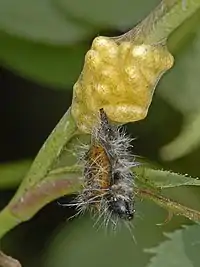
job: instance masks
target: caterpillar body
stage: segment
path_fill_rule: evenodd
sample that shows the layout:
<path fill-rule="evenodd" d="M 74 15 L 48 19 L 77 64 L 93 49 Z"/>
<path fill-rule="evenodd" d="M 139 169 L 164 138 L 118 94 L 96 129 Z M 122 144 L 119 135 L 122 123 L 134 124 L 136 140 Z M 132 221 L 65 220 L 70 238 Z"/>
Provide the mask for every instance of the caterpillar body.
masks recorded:
<path fill-rule="evenodd" d="M 95 215 L 98 214 L 98 222 L 103 216 L 106 225 L 111 221 L 116 226 L 118 221 L 121 219 L 125 221 L 129 221 L 133 219 L 135 211 L 134 205 L 135 203 L 134 186 L 134 175 L 131 169 L 137 165 L 130 150 L 132 139 L 126 135 L 125 131 L 122 128 L 110 123 L 104 110 L 100 108 L 99 113 L 99 123 L 93 128 L 91 136 L 91 142 L 89 146 L 83 154 L 82 158 L 84 167 L 82 182 L 83 188 L 75 200 L 75 205 L 78 213 L 82 213 L 87 210 L 92 211 Z"/>

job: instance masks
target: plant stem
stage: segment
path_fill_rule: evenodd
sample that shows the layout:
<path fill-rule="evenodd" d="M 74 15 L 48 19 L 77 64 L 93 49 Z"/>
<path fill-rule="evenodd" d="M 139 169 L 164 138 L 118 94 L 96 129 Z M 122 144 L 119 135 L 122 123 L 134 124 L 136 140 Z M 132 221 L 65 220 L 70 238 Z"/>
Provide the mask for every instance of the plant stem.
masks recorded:
<path fill-rule="evenodd" d="M 200 7 L 200 0 L 163 0 L 145 19 L 134 28 L 123 36 L 122 39 L 131 38 L 135 42 L 139 43 L 152 44 L 163 42 L 165 42 L 171 33 L 178 27 L 187 19 L 193 15 Z"/>
<path fill-rule="evenodd" d="M 55 161 L 59 156 L 63 148 L 78 132 L 75 121 L 72 119 L 70 108 L 69 108 L 47 139 L 40 150 L 33 163 L 29 171 L 22 182 L 17 192 L 11 202 L 15 201 L 18 197 L 22 195 L 24 191 L 33 186 L 40 181 L 47 175 Z"/>
<path fill-rule="evenodd" d="M 144 198 L 149 199 L 153 201 L 158 205 L 166 209 L 173 214 L 185 216 L 187 218 L 196 222 L 199 222 L 200 220 L 200 212 L 196 210 L 192 209 L 181 204 L 166 197 L 157 194 L 152 191 L 145 189 L 138 189 L 137 194 L 139 197 L 143 199 Z"/>
<path fill-rule="evenodd" d="M 78 133 L 77 129 L 76 124 L 71 115 L 70 107 L 52 132 L 40 150 L 24 180 L 22 182 L 19 188 L 14 196 L 10 202 L 5 209 L 0 212 L 0 238 L 11 229 L 15 226 L 33 216 L 38 210 L 51 201 L 57 197 L 62 196 L 62 194 L 70 192 L 74 187 L 73 183 L 71 182 L 66 183 L 66 181 L 57 181 L 57 185 L 51 182 L 42 183 L 48 174 L 52 166 L 56 160 L 59 156 L 63 148 L 71 139 L 73 137 Z M 64 189 L 60 188 L 60 184 L 67 186 Z M 45 191 L 45 190 L 49 190 L 52 192 L 52 196 Z M 71 189 L 67 188 L 71 186 Z"/>
<path fill-rule="evenodd" d="M 12 214 L 9 210 L 9 209 L 6 208 L 0 212 L 0 238 L 6 233 L 20 223 L 22 222 L 20 220 L 13 215 Z"/>
<path fill-rule="evenodd" d="M 0 239 L 9 231 L 16 226 L 22 222 L 26 221 L 33 217 L 40 209 L 50 202 L 62 196 L 72 194 L 78 192 L 80 189 L 81 184 L 79 178 L 81 175 L 81 167 L 75 166 L 71 166 L 61 169 L 57 169 L 50 172 L 44 179 L 39 182 L 34 186 L 30 187 L 27 191 L 24 191 L 20 198 L 10 202 L 0 213 Z"/>

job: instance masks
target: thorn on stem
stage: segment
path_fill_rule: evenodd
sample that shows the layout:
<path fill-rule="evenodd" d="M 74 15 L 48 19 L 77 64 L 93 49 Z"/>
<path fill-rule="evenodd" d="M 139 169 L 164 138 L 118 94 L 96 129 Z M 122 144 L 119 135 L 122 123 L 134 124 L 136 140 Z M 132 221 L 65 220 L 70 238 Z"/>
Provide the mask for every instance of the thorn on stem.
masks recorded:
<path fill-rule="evenodd" d="M 168 211 L 168 215 L 166 219 L 165 219 L 163 223 L 161 223 L 155 224 L 158 226 L 162 226 L 170 222 L 174 214 L 172 213 L 174 212 Z"/>

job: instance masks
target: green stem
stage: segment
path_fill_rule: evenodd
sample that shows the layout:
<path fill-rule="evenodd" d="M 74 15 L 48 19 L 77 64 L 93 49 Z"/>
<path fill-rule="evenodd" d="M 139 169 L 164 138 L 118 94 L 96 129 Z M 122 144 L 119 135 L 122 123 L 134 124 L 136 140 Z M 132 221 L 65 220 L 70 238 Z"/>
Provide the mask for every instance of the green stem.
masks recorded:
<path fill-rule="evenodd" d="M 52 182 L 45 181 L 46 177 L 65 146 L 78 132 L 76 124 L 71 115 L 70 108 L 69 109 L 62 118 L 50 135 L 40 150 L 33 163 L 30 169 L 13 198 L 12 199 L 5 209 L 0 212 L 0 238 L 11 229 L 22 221 L 24 221 L 30 218 L 41 208 L 46 204 L 51 201 L 57 197 L 57 198 L 66 192 L 69 193 L 74 187 L 73 182 L 59 181 L 55 184 Z M 62 189 L 65 184 L 66 188 Z M 46 192 L 48 189 L 50 193 Z M 69 188 L 71 185 L 71 189 Z"/>
<path fill-rule="evenodd" d="M 13 215 L 12 214 L 9 210 L 9 209 L 6 208 L 0 212 L 0 238 L 4 236 L 6 233 L 17 225 L 21 223 L 21 221 Z"/>
<path fill-rule="evenodd" d="M 11 202 L 15 202 L 19 196 L 23 195 L 23 191 L 27 191 L 27 189 L 33 186 L 43 179 L 48 173 L 55 162 L 58 158 L 63 148 L 71 139 L 74 135 L 78 133 L 77 127 L 75 122 L 72 117 L 70 108 L 69 108 L 52 132 L 47 139 L 40 150 L 33 163 L 29 171 L 25 177 L 17 192 Z"/>
<path fill-rule="evenodd" d="M 178 27 L 187 19 L 193 15 L 200 7 L 200 0 L 163 0 L 145 19 L 134 28 L 123 36 L 123 39 L 130 38 L 139 43 L 153 44 L 156 43 L 165 42 L 171 33 Z"/>
<path fill-rule="evenodd" d="M 81 173 L 83 168 L 82 166 L 78 165 L 73 165 L 71 166 L 69 168 L 69 166 L 57 168 L 53 170 L 49 173 L 48 178 L 49 179 L 52 177 L 50 176 L 64 175 L 70 172 L 75 173 Z"/>
<path fill-rule="evenodd" d="M 39 210 L 47 204 L 56 199 L 62 196 L 72 194 L 80 190 L 80 186 L 81 186 L 79 178 L 81 175 L 81 166 L 74 166 L 66 167 L 62 169 L 57 169 L 50 172 L 44 179 L 39 182 L 34 186 L 28 188 L 28 190 L 23 192 L 23 193 L 19 198 L 14 201 L 10 202 L 0 213 L 0 239 L 9 231 L 16 226 L 22 222 L 26 221 L 33 217 Z"/>

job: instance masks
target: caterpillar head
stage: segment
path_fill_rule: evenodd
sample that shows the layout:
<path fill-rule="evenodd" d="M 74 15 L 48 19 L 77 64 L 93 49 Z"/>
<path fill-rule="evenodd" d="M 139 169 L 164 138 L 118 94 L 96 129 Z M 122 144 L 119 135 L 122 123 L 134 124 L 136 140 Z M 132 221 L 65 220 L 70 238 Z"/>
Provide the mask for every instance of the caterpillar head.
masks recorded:
<path fill-rule="evenodd" d="M 128 199 L 125 199 L 120 196 L 112 197 L 109 203 L 109 208 L 112 210 L 113 214 L 121 218 L 121 219 L 128 220 L 132 220 L 134 216 L 135 211 L 134 206 L 134 202 L 132 198 Z"/>

